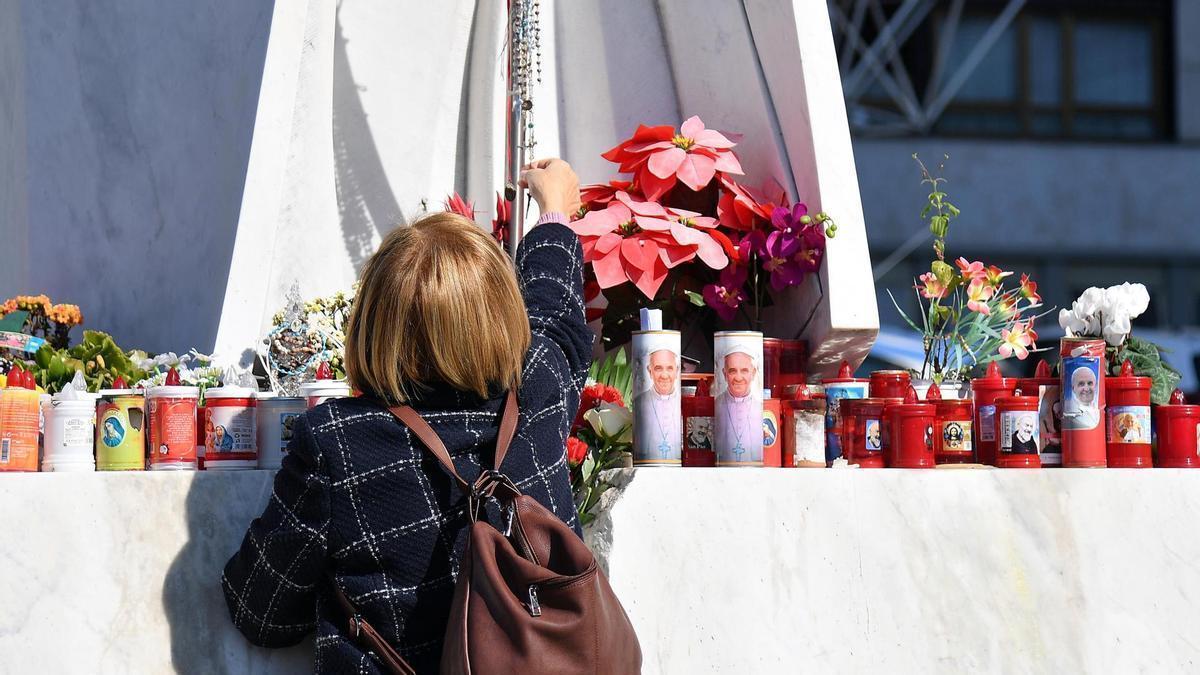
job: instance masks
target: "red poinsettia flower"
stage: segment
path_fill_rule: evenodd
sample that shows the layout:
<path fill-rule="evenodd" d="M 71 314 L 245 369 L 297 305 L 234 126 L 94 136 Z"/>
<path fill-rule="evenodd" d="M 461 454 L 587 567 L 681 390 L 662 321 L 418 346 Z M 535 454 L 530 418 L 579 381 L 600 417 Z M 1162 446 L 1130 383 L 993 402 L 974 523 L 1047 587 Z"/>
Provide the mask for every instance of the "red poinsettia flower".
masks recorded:
<path fill-rule="evenodd" d="M 580 188 L 580 197 L 582 205 L 589 211 L 602 209 L 615 198 L 618 192 L 629 192 L 631 187 L 631 181 L 613 180 L 606 184 L 594 184 L 586 185 Z"/>
<path fill-rule="evenodd" d="M 619 164 L 621 173 L 634 173 L 634 182 L 648 199 L 656 200 L 680 182 L 695 191 L 703 190 L 718 172 L 742 174 L 741 165 L 732 150 L 740 136 L 732 138 L 715 130 L 707 129 L 699 117 L 693 116 L 682 124 L 678 133 L 670 126 L 649 127 L 640 125 L 634 136 L 603 154 L 603 157 Z"/>
<path fill-rule="evenodd" d="M 590 278 L 585 281 L 584 292 L 585 320 L 589 323 L 602 317 L 605 312 L 605 307 L 601 306 L 592 306 L 596 300 L 601 299 L 601 288 L 595 279 Z"/>
<path fill-rule="evenodd" d="M 492 222 L 492 232 L 493 236 L 502 247 L 506 247 L 508 242 L 509 232 L 511 217 L 510 213 L 511 211 L 510 203 L 498 192 L 496 194 L 496 216 Z"/>
<path fill-rule="evenodd" d="M 771 218 L 773 207 L 765 196 L 741 184 L 728 175 L 721 175 L 719 179 L 722 189 L 717 208 L 717 218 L 723 226 L 742 231 L 752 230 L 758 225 Z M 777 203 L 782 205 L 784 200 L 780 199 Z"/>
<path fill-rule="evenodd" d="M 566 451 L 568 462 L 571 467 L 576 467 L 583 463 L 586 458 L 589 451 L 589 447 L 587 443 L 573 436 L 568 436 L 566 443 Z"/>
<path fill-rule="evenodd" d="M 444 205 L 446 211 L 459 214 L 469 219 L 474 220 L 475 216 L 475 210 L 473 201 L 465 199 L 456 192 L 446 198 Z"/>

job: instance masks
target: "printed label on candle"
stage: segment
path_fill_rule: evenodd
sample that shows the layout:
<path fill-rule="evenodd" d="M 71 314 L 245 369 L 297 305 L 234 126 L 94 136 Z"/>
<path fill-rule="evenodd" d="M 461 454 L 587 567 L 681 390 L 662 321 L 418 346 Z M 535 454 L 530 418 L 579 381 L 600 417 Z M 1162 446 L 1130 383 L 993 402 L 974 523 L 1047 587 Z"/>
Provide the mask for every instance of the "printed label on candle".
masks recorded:
<path fill-rule="evenodd" d="M 978 408 L 979 419 L 980 423 L 979 434 L 981 441 L 990 442 L 996 440 L 995 425 L 995 413 L 996 409 L 995 405 L 980 405 Z"/>
<path fill-rule="evenodd" d="M 286 454 L 288 446 L 293 436 L 293 432 L 295 421 L 302 413 L 294 412 L 285 412 L 279 414 L 280 441 L 278 450 L 282 453 Z"/>
<path fill-rule="evenodd" d="M 686 418 L 687 447 L 691 449 L 708 450 L 712 450 L 712 433 L 713 417 L 708 417 L 695 416 Z"/>
<path fill-rule="evenodd" d="M 167 462 L 195 462 L 197 457 L 196 446 L 196 418 L 197 400 L 184 398 L 177 399 L 153 397 L 149 399 L 148 404 L 150 419 L 150 451 L 152 464 Z"/>
<path fill-rule="evenodd" d="M 1044 385 L 1039 387 L 1039 410 L 1038 414 L 1039 430 L 1039 446 L 1042 454 L 1050 453 L 1061 454 L 1061 440 L 1060 435 L 1062 423 L 1062 407 L 1060 397 L 1060 387 L 1056 385 Z"/>
<path fill-rule="evenodd" d="M 1038 451 L 1038 437 L 1036 413 L 1032 411 L 1022 411 L 1018 410 L 1002 412 L 1000 423 L 1000 448 L 1002 452 L 1014 454 L 1031 454 L 1036 455 Z"/>
<path fill-rule="evenodd" d="M 1100 359 L 1095 357 L 1079 356 L 1062 359 L 1063 381 L 1066 387 L 1062 392 L 1062 420 L 1064 429 L 1075 430 L 1095 429 L 1100 423 L 1100 399 L 1103 383 L 1100 374 Z"/>
<path fill-rule="evenodd" d="M 880 420 L 876 419 L 864 419 L 864 449 L 869 452 L 873 452 L 877 453 L 881 451 L 881 431 Z"/>
<path fill-rule="evenodd" d="M 8 471 L 38 471 L 38 432 L 40 408 L 36 391 L 7 389 L 0 392 L 0 469 Z"/>
<path fill-rule="evenodd" d="M 1113 406 L 1107 408 L 1106 412 L 1108 433 L 1108 442 L 1124 444 L 1145 444 L 1150 442 L 1150 408 L 1146 406 Z"/>
<path fill-rule="evenodd" d="M 74 419 L 66 419 L 63 424 L 62 447 L 75 447 L 86 446 L 90 450 L 92 443 L 92 427 L 90 419 L 72 418 Z"/>
<path fill-rule="evenodd" d="M 230 454 L 254 453 L 256 444 L 256 409 L 252 407 L 228 406 L 210 406 L 206 407 L 207 422 L 206 429 L 205 457 L 211 459 Z"/>
<path fill-rule="evenodd" d="M 973 447 L 972 438 L 972 422 L 959 420 L 944 422 L 942 426 L 942 446 L 944 451 L 951 452 L 971 452 Z"/>

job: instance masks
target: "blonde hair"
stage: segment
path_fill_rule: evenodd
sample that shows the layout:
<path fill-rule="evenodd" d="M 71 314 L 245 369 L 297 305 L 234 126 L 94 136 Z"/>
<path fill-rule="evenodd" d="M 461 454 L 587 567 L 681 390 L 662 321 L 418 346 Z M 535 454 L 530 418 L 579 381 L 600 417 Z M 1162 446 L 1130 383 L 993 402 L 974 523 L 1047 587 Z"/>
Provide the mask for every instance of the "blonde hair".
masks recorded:
<path fill-rule="evenodd" d="M 420 391 L 440 383 L 484 397 L 519 384 L 522 365 L 532 339 L 526 310 L 511 264 L 493 239 L 466 217 L 447 212 L 432 214 L 390 233 L 363 267 L 359 288 L 346 331 L 346 370 L 352 387 L 399 404 L 412 400 Z"/>

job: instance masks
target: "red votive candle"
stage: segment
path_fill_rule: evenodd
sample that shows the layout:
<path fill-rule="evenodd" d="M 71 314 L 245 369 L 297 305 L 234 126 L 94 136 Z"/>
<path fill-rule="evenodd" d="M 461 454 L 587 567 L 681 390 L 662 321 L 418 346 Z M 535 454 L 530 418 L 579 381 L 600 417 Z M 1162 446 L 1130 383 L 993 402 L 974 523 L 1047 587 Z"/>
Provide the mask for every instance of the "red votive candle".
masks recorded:
<path fill-rule="evenodd" d="M 683 434 L 681 463 L 683 467 L 714 467 L 716 463 L 716 456 L 713 444 L 712 426 L 715 407 L 714 399 L 709 393 L 709 385 L 712 375 L 707 378 L 698 378 L 695 395 L 684 395 L 681 399 L 681 407 L 683 419 Z"/>
<path fill-rule="evenodd" d="M 1061 404 L 1060 389 L 1061 381 L 1059 377 L 1052 375 L 1051 365 L 1043 359 L 1038 365 L 1034 377 L 1019 378 L 1017 387 L 1023 396 L 1037 396 L 1039 400 L 1038 424 L 1039 454 L 1042 467 L 1062 467 L 1061 430 Z"/>
<path fill-rule="evenodd" d="M 783 394 L 783 383 L 779 381 L 782 341 L 778 338 L 769 338 L 763 337 L 763 387 L 769 391 L 772 398 L 781 398 Z"/>
<path fill-rule="evenodd" d="M 1000 397 L 1013 395 L 1016 385 L 1016 379 L 1002 377 L 997 363 L 993 362 L 989 364 L 985 377 L 972 379 L 972 391 L 975 408 L 975 434 L 976 458 L 979 463 L 995 466 L 997 460 L 998 442 L 995 400 Z"/>
<path fill-rule="evenodd" d="M 1131 362 L 1127 360 L 1123 363 L 1119 376 L 1105 378 L 1105 402 L 1107 466 L 1118 468 L 1150 468 L 1152 464 L 1151 452 L 1150 399 L 1151 378 L 1134 376 Z"/>
<path fill-rule="evenodd" d="M 899 370 L 881 370 L 870 373 L 869 396 L 873 398 L 904 398 L 911 383 L 911 377 L 909 371 Z"/>
<path fill-rule="evenodd" d="M 1106 435 L 1104 426 L 1105 394 L 1105 341 L 1101 339 L 1063 337 L 1060 344 L 1060 355 L 1062 359 L 1062 383 L 1061 387 L 1063 464 L 1067 467 L 1104 467 L 1107 463 Z"/>
<path fill-rule="evenodd" d="M 910 385 L 903 403 L 888 405 L 884 410 L 887 421 L 886 430 L 892 461 L 888 466 L 898 468 L 932 468 L 936 465 L 932 438 L 936 412 L 934 405 L 920 402 L 915 391 Z"/>
<path fill-rule="evenodd" d="M 778 380 L 780 386 L 785 387 L 792 385 L 804 385 L 807 380 L 806 370 L 807 352 L 807 343 L 802 340 L 780 340 L 780 354 Z"/>
<path fill-rule="evenodd" d="M 942 399 L 938 385 L 934 382 L 926 393 L 926 401 L 935 407 L 935 419 L 933 437 L 935 460 L 937 464 L 963 464 L 975 462 L 972 427 L 973 427 L 974 407 L 973 401 L 969 399 Z"/>
<path fill-rule="evenodd" d="M 1041 464 L 1038 452 L 1038 398 L 1034 396 L 1002 396 L 994 400 L 996 408 L 995 417 L 999 449 L 996 466 L 1003 468 L 1040 468 Z"/>
<path fill-rule="evenodd" d="M 890 403 L 901 403 L 902 399 L 873 398 L 843 400 L 843 445 L 848 462 L 864 468 L 884 468 L 883 447 L 883 410 Z"/>
<path fill-rule="evenodd" d="M 784 430 L 783 451 L 783 467 L 822 468 L 826 467 L 824 421 L 826 402 L 824 396 L 812 397 L 805 388 L 801 387 L 795 394 L 795 398 L 783 401 Z"/>
<path fill-rule="evenodd" d="M 1155 466 L 1167 468 L 1200 468 L 1200 409 L 1200 405 L 1187 405 L 1181 391 L 1177 389 L 1172 396 L 1170 404 L 1158 406 L 1155 412 L 1155 417 L 1157 432 L 1157 459 Z"/>
<path fill-rule="evenodd" d="M 782 404 L 778 397 L 763 400 L 762 426 L 763 440 L 763 466 L 779 468 L 783 466 Z"/>

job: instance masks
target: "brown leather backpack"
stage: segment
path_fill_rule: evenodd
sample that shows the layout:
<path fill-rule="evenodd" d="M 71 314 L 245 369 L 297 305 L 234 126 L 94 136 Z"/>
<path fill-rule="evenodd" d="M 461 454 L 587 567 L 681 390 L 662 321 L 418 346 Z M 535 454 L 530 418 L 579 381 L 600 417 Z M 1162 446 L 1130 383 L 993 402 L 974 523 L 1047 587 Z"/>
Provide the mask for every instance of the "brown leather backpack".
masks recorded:
<path fill-rule="evenodd" d="M 472 486 L 459 476 L 443 442 L 414 409 L 403 405 L 391 409 L 439 461 L 468 497 L 468 513 L 472 522 L 467 546 L 462 559 L 443 647 L 441 674 L 455 675 L 567 673 L 624 674 L 641 672 L 641 650 L 633 627 L 589 549 L 569 527 L 536 500 L 523 494 L 499 470 L 517 427 L 518 407 L 515 393 L 510 391 L 504 408 L 496 444 L 495 469 L 484 470 Z M 416 672 L 357 611 L 335 582 L 334 591 L 348 618 L 348 633 L 365 649 L 378 656 L 391 673 L 412 675 Z M 479 517 L 486 501 L 495 498 L 505 514 L 507 532 L 502 532 Z"/>

